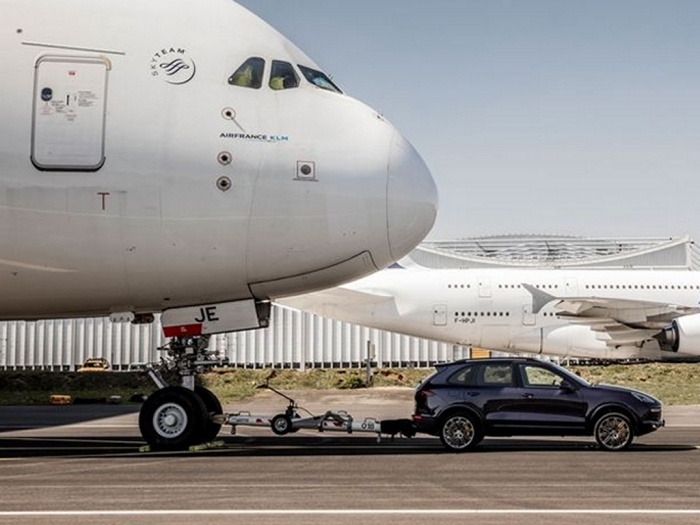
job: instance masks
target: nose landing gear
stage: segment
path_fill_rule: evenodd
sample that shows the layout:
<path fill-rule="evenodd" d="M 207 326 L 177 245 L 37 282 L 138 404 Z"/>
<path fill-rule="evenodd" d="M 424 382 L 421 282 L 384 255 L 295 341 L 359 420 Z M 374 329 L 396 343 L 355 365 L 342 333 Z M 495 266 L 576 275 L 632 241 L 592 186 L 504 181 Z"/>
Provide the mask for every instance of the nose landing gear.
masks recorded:
<path fill-rule="evenodd" d="M 171 337 L 170 342 L 160 350 L 166 351 L 168 357 L 159 369 L 149 368 L 148 373 L 159 389 L 144 402 L 139 418 L 139 425 L 142 435 L 152 449 L 169 450 L 181 450 L 213 440 L 220 430 L 224 419 L 221 404 L 214 394 L 206 388 L 195 385 L 195 375 L 210 366 L 221 364 L 208 349 L 209 339 L 212 334 L 258 329 L 269 326 L 271 306 L 269 301 L 250 299 L 197 306 L 171 308 L 162 312 L 161 323 L 166 337 Z M 176 372 L 181 379 L 181 386 L 170 386 L 162 377 L 160 370 Z"/>
<path fill-rule="evenodd" d="M 207 351 L 209 335 L 188 338 L 174 338 L 163 350 L 167 351 L 169 358 L 164 366 L 166 370 L 175 370 L 182 379 L 182 386 L 168 386 L 158 370 L 152 368 L 147 371 L 159 389 L 147 398 L 141 409 L 139 417 L 139 427 L 142 435 L 152 449 L 163 450 L 182 450 L 214 439 L 221 429 L 221 424 L 216 422 L 216 417 L 222 414 L 222 407 L 217 397 L 209 390 L 203 387 L 194 385 L 195 375 L 206 366 L 219 362 L 211 358 L 211 353 Z"/>

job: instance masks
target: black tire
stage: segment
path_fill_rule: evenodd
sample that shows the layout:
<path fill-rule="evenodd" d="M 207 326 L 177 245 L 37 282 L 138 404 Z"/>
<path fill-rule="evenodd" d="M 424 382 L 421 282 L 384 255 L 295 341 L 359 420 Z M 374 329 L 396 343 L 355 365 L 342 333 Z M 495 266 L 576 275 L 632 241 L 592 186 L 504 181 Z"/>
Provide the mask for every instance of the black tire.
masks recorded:
<path fill-rule="evenodd" d="M 274 433 L 278 435 L 285 435 L 291 432 L 296 430 L 292 428 L 292 423 L 289 417 L 285 414 L 277 414 L 271 421 L 271 428 Z"/>
<path fill-rule="evenodd" d="M 630 418 L 622 413 L 616 412 L 609 412 L 600 416 L 596 422 L 594 428 L 594 436 L 599 446 L 606 451 L 620 451 L 629 448 L 634 438 L 634 433 Z"/>
<path fill-rule="evenodd" d="M 153 449 L 162 450 L 182 450 L 202 442 L 205 420 L 207 416 L 207 411 L 202 399 L 191 390 L 178 386 L 171 386 L 156 391 L 147 398 L 142 407 L 139 416 L 139 428 L 144 439 Z"/>
<path fill-rule="evenodd" d="M 462 452 L 472 450 L 480 442 L 483 437 L 481 426 L 474 415 L 467 412 L 453 412 L 444 417 L 440 425 L 439 437 L 444 446 L 449 450 L 455 452 Z"/>
<path fill-rule="evenodd" d="M 206 388 L 201 386 L 195 386 L 195 392 L 202 400 L 205 406 L 208 417 L 206 418 L 202 435 L 203 442 L 209 442 L 215 439 L 221 429 L 222 425 L 215 423 L 211 420 L 211 416 L 221 415 L 223 412 L 222 406 L 220 402 L 213 392 Z"/>

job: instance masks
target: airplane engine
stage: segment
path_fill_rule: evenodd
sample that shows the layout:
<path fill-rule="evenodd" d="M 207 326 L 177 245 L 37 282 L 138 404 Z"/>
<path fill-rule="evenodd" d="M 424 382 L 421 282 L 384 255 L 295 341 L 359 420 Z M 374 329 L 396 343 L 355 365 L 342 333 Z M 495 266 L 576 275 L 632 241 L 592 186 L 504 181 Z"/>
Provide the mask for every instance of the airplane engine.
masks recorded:
<path fill-rule="evenodd" d="M 671 324 L 660 333 L 658 337 L 660 347 L 663 351 L 696 356 L 700 356 L 700 314 L 692 314 L 674 319 Z"/>
<path fill-rule="evenodd" d="M 606 359 L 612 360 L 636 358 L 659 359 L 658 348 L 642 348 L 632 345 L 610 346 L 589 327 L 584 325 L 564 325 L 538 330 L 532 330 L 527 333 L 520 334 L 512 340 L 509 351 L 524 351 L 555 356 Z"/>

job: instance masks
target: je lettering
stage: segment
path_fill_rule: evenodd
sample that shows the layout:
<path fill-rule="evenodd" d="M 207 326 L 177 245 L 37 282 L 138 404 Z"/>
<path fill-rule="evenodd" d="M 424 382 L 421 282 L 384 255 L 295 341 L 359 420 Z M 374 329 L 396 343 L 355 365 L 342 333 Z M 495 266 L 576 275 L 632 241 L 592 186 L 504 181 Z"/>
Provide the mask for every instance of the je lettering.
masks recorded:
<path fill-rule="evenodd" d="M 216 314 L 217 307 L 213 306 L 211 306 L 204 308 L 200 308 L 200 313 L 199 317 L 195 318 L 195 322 L 201 323 L 206 321 L 209 322 L 219 321 L 220 320 Z"/>

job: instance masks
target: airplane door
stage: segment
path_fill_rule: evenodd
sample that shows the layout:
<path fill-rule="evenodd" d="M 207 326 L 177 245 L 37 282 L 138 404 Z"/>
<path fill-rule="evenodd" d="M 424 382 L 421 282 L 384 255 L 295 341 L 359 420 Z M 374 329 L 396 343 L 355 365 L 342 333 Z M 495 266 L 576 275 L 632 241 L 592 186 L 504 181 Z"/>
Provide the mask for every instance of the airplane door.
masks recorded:
<path fill-rule="evenodd" d="M 435 326 L 446 326 L 447 322 L 447 305 L 444 304 L 434 305 L 433 318 L 433 322 Z"/>
<path fill-rule="evenodd" d="M 536 318 L 532 311 L 532 304 L 524 304 L 522 307 L 522 325 L 535 325 Z"/>
<path fill-rule="evenodd" d="M 486 298 L 491 297 L 491 282 L 489 278 L 479 277 L 478 282 L 478 289 L 479 297 Z"/>
<path fill-rule="evenodd" d="M 104 146 L 108 61 L 101 57 L 86 57 L 51 55 L 43 55 L 35 64 L 31 153 L 31 160 L 38 169 L 50 171 L 96 171 L 104 164 Z"/>
<path fill-rule="evenodd" d="M 578 296 L 578 284 L 576 278 L 567 278 L 565 285 L 566 296 L 573 297 Z"/>

